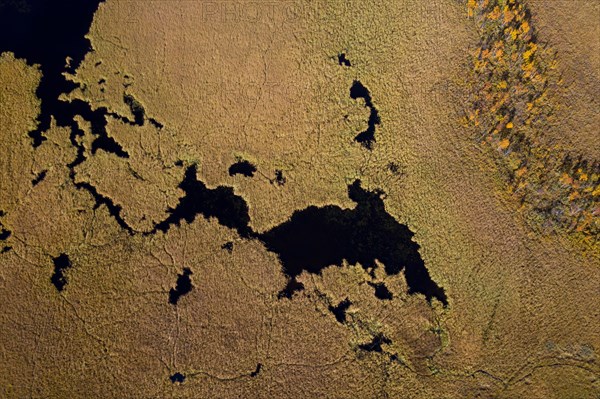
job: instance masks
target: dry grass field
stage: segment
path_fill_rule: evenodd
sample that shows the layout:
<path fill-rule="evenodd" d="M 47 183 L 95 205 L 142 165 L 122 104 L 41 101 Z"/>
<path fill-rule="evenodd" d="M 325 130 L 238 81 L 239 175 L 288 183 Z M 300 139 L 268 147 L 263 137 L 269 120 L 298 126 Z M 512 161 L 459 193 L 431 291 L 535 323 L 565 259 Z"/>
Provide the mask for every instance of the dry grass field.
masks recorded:
<path fill-rule="evenodd" d="M 69 89 L 48 96 L 50 65 L 0 46 L 0 398 L 270 398 L 593 399 L 600 398 L 600 204 L 600 109 L 600 3 L 595 1 L 528 0 L 260 1 L 108 0 L 100 2 L 86 35 L 92 48 L 53 78 Z M 385 254 L 402 251 L 402 271 L 392 271 Z M 0 15 L 14 5 L 28 2 L 0 2 Z M 418 280 L 409 279 L 409 270 L 417 270 Z"/>

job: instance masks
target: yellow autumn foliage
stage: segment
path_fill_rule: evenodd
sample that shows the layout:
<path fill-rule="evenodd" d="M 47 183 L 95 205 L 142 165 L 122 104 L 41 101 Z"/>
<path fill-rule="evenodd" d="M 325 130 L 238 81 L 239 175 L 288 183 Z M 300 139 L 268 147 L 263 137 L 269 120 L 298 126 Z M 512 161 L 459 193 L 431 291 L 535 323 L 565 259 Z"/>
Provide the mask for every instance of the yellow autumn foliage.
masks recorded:
<path fill-rule="evenodd" d="M 585 235 L 594 234 L 600 225 L 593 219 L 600 215 L 597 198 L 600 194 L 598 167 L 572 161 L 563 148 L 548 147 L 539 142 L 538 136 L 553 120 L 557 105 L 553 100 L 549 83 L 560 85 L 560 76 L 555 72 L 557 61 L 551 48 L 535 43 L 534 29 L 524 0 L 467 0 L 469 16 L 474 17 L 483 28 L 481 45 L 472 60 L 477 80 L 472 110 L 466 114 L 471 125 L 481 129 L 483 141 L 499 151 L 499 161 L 505 165 L 510 178 L 507 190 L 521 197 L 524 209 L 535 210 L 540 201 L 552 200 L 561 211 L 542 217 L 553 226 L 561 226 L 570 232 L 583 231 Z M 576 206 L 567 203 L 575 200 Z"/>
<path fill-rule="evenodd" d="M 563 173 L 560 179 L 560 182 L 566 185 L 570 185 L 569 186 L 573 184 L 573 180 L 569 175 L 567 172 Z"/>

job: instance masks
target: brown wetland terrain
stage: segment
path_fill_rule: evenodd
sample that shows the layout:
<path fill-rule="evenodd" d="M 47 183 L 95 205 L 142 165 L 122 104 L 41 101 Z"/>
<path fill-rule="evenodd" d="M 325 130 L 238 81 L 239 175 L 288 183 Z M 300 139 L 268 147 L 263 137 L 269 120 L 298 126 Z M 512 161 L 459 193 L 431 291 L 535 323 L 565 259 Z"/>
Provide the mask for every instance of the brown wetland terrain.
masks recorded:
<path fill-rule="evenodd" d="M 235 398 L 596 399 L 600 397 L 600 5 L 596 0 L 191 1 L 181 0 L 114 0 L 94 1 L 0 0 L 0 398 Z"/>

